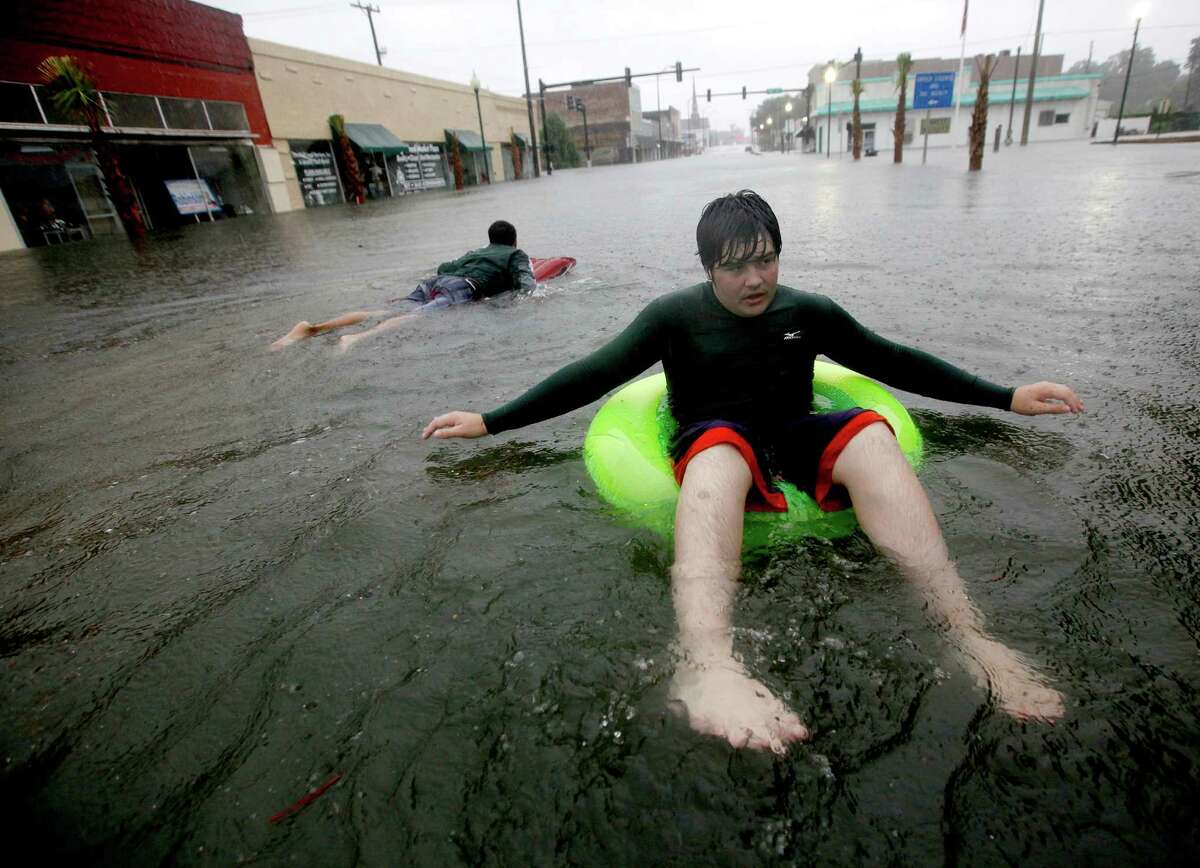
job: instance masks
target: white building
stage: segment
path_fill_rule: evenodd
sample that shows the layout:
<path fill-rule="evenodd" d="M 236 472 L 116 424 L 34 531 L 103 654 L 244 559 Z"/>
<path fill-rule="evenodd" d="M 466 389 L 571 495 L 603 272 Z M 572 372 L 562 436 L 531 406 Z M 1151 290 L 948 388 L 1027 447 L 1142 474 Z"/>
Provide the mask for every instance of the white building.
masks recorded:
<path fill-rule="evenodd" d="M 1097 108 L 1100 73 L 1061 75 L 1062 55 L 1040 57 L 1033 99 L 1029 136 L 1030 143 L 1088 138 L 1099 115 Z M 915 61 L 907 83 L 905 146 L 921 146 L 928 116 L 929 148 L 966 144 L 978 87 L 974 62 L 968 57 L 962 80 L 956 83 L 961 106 L 956 123 L 954 107 L 930 110 L 912 109 L 917 72 L 957 71 L 958 61 L 934 58 Z M 816 67 L 809 73 L 813 88 L 810 122 L 814 127 L 816 151 L 849 151 L 853 145 L 847 131 L 853 108 L 852 84 L 854 64 L 842 65 L 838 79 L 830 85 L 823 81 L 824 67 Z M 898 96 L 894 62 L 864 62 L 860 107 L 864 150 L 892 151 L 894 141 L 893 129 Z M 990 82 L 988 96 L 988 137 L 990 142 L 997 125 L 1004 128 L 1002 135 L 1007 136 L 1011 114 L 1012 139 L 1020 139 L 1028 82 L 1028 58 L 1024 58 L 1014 83 L 1015 58 L 1004 54 Z"/>

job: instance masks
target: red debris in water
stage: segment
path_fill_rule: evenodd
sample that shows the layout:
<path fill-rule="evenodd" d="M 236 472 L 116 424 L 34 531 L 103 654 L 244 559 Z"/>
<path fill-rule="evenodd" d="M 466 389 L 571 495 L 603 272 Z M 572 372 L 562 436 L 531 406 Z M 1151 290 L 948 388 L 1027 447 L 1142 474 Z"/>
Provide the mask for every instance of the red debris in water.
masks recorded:
<path fill-rule="evenodd" d="M 318 787 L 306 794 L 291 805 L 272 816 L 268 822 L 277 823 L 298 812 L 309 805 L 335 784 L 343 777 L 343 773 L 336 773 Z"/>

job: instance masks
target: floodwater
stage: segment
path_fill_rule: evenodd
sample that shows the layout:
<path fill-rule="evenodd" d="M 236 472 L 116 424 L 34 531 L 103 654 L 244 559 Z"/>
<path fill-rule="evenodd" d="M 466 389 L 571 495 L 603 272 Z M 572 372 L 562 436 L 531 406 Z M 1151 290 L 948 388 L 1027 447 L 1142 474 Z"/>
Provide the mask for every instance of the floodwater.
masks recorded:
<path fill-rule="evenodd" d="M 1195 145 L 1103 147 L 1072 143 L 986 153 L 984 173 L 968 176 L 965 152 L 931 152 L 929 164 L 731 153 L 646 165 L 576 170 L 487 190 L 198 226 L 147 242 L 75 245 L 0 256 L 0 703 L 2 822 L 45 857 L 77 864 L 543 865 L 726 864 L 1158 864 L 1200 856 L 1200 369 L 1199 151 Z M 783 224 L 782 282 L 831 295 L 868 325 L 1006 384 L 1045 379 L 1072 383 L 1088 404 L 1084 417 L 1029 419 L 905 395 L 928 441 L 924 478 L 973 597 L 998 637 L 1036 659 L 1068 699 L 1057 726 L 1017 723 L 996 710 L 924 617 L 918 599 L 863 537 L 798 543 L 749 560 L 736 616 L 738 652 L 814 729 L 814 739 L 781 759 L 694 734 L 666 709 L 674 629 L 668 585 L 669 543 L 614 520 L 590 485 L 579 450 L 593 408 L 489 440 L 424 443 L 417 436 L 428 418 L 449 408 L 490 409 L 617 332 L 648 299 L 699 279 L 693 226 L 709 198 L 746 186 L 768 197 Z M 577 256 L 578 270 L 526 299 L 446 310 L 341 357 L 331 336 L 274 354 L 265 347 L 300 318 L 315 320 L 402 295 L 437 263 L 482 243 L 488 222 L 510 218 L 531 254 Z M 340 773 L 338 783 L 281 823 L 269 818 Z"/>

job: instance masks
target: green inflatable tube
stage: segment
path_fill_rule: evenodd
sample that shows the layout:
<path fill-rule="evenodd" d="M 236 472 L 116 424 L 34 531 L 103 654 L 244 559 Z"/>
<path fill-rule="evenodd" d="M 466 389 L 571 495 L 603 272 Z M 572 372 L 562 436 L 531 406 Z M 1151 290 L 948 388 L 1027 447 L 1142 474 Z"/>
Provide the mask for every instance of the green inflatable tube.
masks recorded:
<path fill-rule="evenodd" d="M 667 536 L 672 532 L 678 491 L 668 447 L 676 425 L 666 406 L 666 375 L 659 373 L 629 384 L 606 400 L 594 417 L 584 441 L 584 462 L 602 497 L 631 522 Z M 814 412 L 829 412 L 860 407 L 878 412 L 890 422 L 903 452 L 915 469 L 920 465 L 923 440 L 907 410 L 881 385 L 844 367 L 819 360 L 814 365 Z M 852 533 L 857 524 L 852 508 L 837 512 L 823 512 L 811 497 L 786 482 L 775 481 L 790 506 L 786 513 L 745 513 L 744 548 L 762 548 L 779 541 L 807 537 L 838 538 Z"/>

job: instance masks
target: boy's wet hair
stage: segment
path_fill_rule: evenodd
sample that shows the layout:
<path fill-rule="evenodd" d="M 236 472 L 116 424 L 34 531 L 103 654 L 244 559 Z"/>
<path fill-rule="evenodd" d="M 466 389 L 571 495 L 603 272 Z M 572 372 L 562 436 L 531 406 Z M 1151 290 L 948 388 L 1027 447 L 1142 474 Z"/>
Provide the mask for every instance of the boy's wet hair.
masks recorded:
<path fill-rule="evenodd" d="M 493 244 L 500 244 L 510 246 L 515 246 L 517 236 L 515 227 L 509 222 L 502 220 L 498 220 L 491 224 L 488 229 L 488 234 L 489 242 Z"/>
<path fill-rule="evenodd" d="M 768 203 L 753 191 L 744 189 L 711 201 L 705 206 L 697 226 L 696 233 L 699 257 L 706 272 L 721 264 L 744 259 L 752 255 L 764 235 L 772 240 L 777 255 L 781 250 L 781 237 L 777 218 Z"/>

